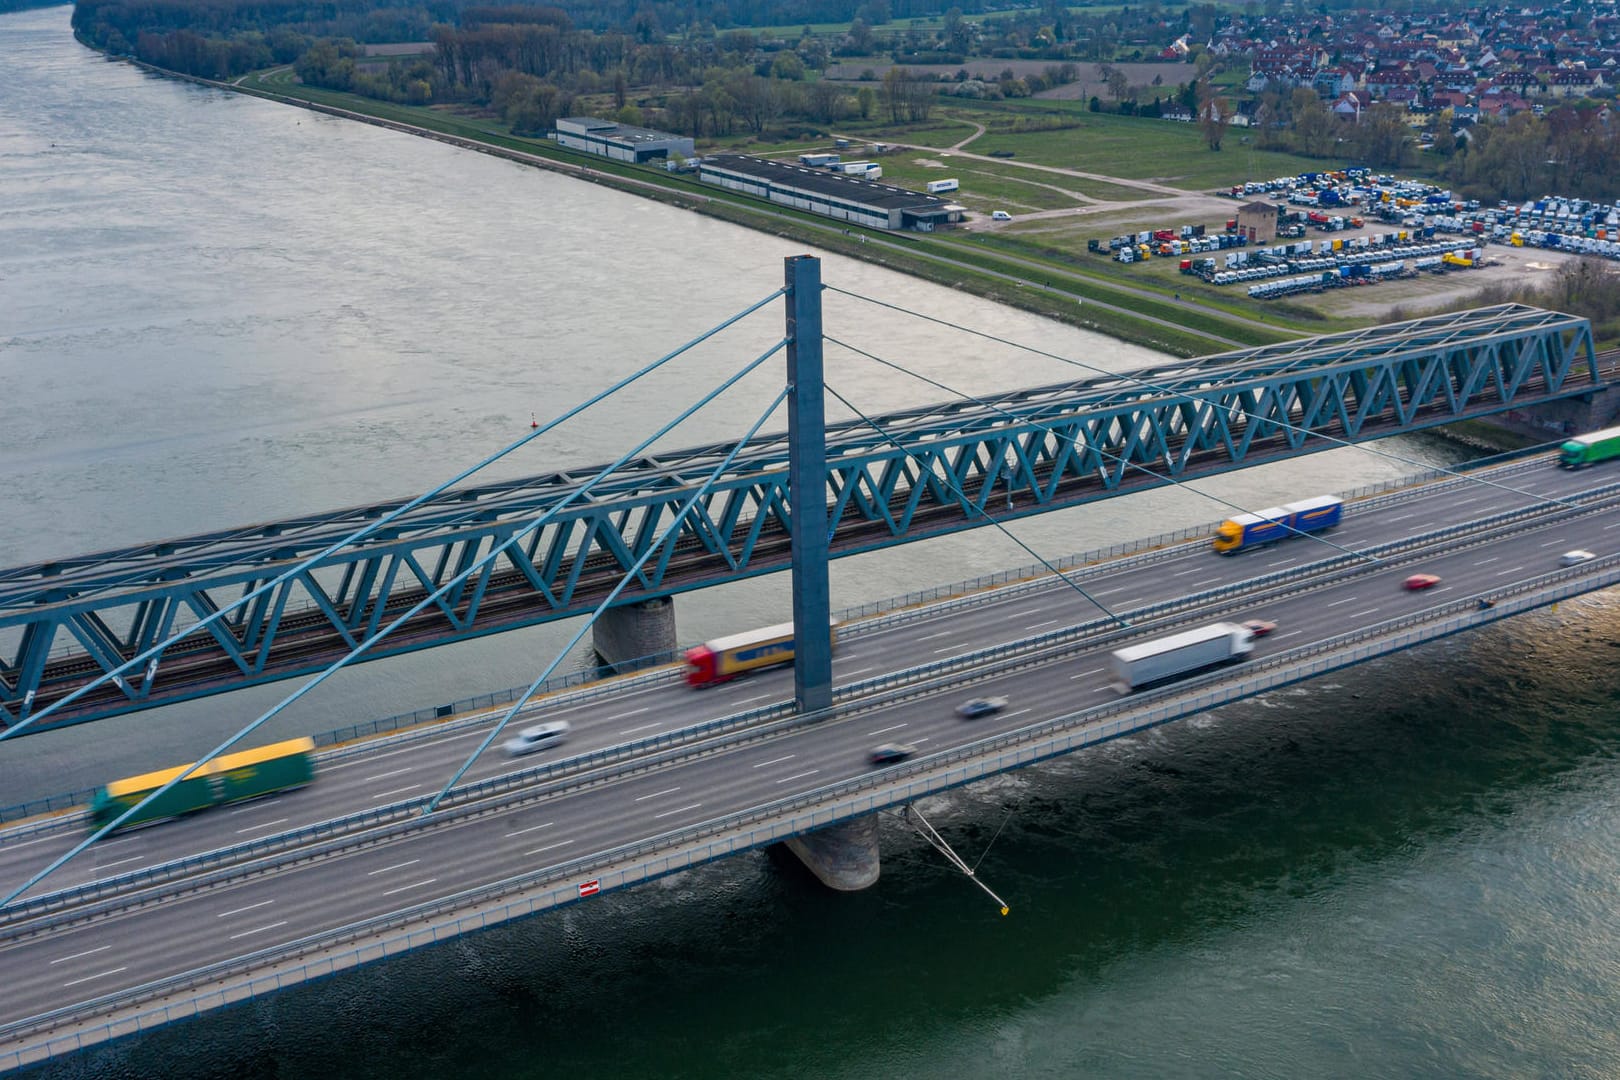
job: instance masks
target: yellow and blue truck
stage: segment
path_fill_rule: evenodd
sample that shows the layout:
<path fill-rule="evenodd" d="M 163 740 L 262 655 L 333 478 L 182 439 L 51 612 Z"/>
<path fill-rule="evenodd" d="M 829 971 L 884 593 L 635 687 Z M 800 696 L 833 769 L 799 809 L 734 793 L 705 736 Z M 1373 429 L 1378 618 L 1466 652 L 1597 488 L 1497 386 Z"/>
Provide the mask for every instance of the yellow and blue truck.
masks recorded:
<path fill-rule="evenodd" d="M 1218 525 L 1212 541 L 1214 550 L 1223 554 L 1229 554 L 1278 541 L 1297 534 L 1324 531 L 1338 525 L 1342 517 L 1343 501 L 1334 496 L 1319 496 L 1252 513 L 1235 515 Z"/>

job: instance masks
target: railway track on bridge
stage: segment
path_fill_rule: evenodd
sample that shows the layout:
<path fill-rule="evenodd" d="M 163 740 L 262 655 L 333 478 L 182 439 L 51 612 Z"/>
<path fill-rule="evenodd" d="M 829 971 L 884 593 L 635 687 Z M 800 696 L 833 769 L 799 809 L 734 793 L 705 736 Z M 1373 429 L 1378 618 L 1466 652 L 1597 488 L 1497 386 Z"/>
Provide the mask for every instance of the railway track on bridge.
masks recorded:
<path fill-rule="evenodd" d="M 1215 619 L 1235 605 L 1253 606 L 1361 575 L 1422 561 L 1440 550 L 1451 552 L 1490 543 L 1514 531 L 1620 508 L 1619 483 L 1590 490 L 1566 505 L 1539 505 L 1321 560 L 1290 570 L 1120 613 L 1128 626 L 1102 615 L 1031 638 L 1017 640 L 839 688 L 832 716 L 796 717 L 785 700 L 705 724 L 456 788 L 437 813 L 422 818 L 427 798 L 415 798 L 224 849 L 191 856 L 68 890 L 38 892 L 0 910 L 0 935 L 12 940 L 49 933 L 205 889 L 225 886 L 305 862 L 337 857 L 396 840 L 421 829 L 447 829 L 463 821 L 613 783 L 625 776 L 665 768 L 793 731 L 806 724 L 851 717 L 916 697 L 950 692 L 990 675 L 1068 661 L 1079 654 L 1151 636 L 1193 615 Z M 1499 470 L 1498 479 L 1544 464 L 1529 461 Z M 1395 502 L 1413 498 L 1414 491 L 1391 494 Z M 1468 480 L 1440 481 L 1450 487 Z"/>

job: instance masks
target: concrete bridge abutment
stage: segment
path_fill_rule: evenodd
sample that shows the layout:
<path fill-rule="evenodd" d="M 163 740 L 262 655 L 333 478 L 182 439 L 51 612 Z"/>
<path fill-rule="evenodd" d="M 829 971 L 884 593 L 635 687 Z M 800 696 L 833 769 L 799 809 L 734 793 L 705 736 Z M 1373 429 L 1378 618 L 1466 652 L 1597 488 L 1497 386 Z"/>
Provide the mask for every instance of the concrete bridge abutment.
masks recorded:
<path fill-rule="evenodd" d="M 1608 389 L 1576 398 L 1566 399 L 1508 411 L 1501 416 L 1511 425 L 1546 438 L 1554 439 L 1603 429 L 1614 425 L 1620 413 L 1620 393 Z"/>
<path fill-rule="evenodd" d="M 677 647 L 674 601 L 672 597 L 659 597 L 605 610 L 593 625 L 593 648 L 602 662 L 617 671 L 633 670 L 649 657 L 664 661 Z"/>
<path fill-rule="evenodd" d="M 789 840 L 784 843 L 825 886 L 838 891 L 859 891 L 877 883 L 881 868 L 878 832 L 878 816 L 874 813 Z"/>

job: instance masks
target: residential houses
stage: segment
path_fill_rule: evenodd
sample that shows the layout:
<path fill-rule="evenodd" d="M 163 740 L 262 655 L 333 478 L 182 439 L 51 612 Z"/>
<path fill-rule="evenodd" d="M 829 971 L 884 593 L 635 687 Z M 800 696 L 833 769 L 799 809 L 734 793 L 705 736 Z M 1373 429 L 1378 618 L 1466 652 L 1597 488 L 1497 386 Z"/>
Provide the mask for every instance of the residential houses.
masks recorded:
<path fill-rule="evenodd" d="M 1620 14 L 1613 0 L 1577 0 L 1531 7 L 1482 6 L 1444 12 L 1396 13 L 1375 7 L 1331 13 L 1288 2 L 1276 16 L 1231 15 L 1205 46 L 1217 56 L 1248 59 L 1252 73 L 1246 88 L 1256 94 L 1270 89 L 1288 93 L 1301 86 L 1316 90 L 1335 115 L 1353 123 L 1374 103 L 1387 102 L 1420 114 L 1450 109 L 1456 117 L 1506 116 L 1581 99 L 1613 100 L 1620 77 Z"/>

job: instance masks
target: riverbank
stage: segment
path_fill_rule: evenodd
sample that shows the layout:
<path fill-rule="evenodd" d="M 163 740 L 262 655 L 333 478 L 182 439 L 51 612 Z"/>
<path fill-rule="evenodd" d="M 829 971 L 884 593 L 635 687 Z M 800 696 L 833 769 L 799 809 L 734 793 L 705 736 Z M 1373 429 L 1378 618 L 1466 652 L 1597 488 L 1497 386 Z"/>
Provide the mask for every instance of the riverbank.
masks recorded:
<path fill-rule="evenodd" d="M 983 236 L 921 236 L 851 227 L 698 184 L 695 178 L 599 159 L 588 162 L 546 141 L 508 135 L 492 122 L 441 110 L 396 105 L 295 84 L 286 67 L 226 82 L 185 75 L 130 61 L 153 73 L 375 125 L 583 179 L 854 258 L 1171 355 L 1189 357 L 1303 337 L 1307 331 L 1275 325 L 1277 321 L 1092 276 L 1073 266 L 1022 253 L 1016 245 L 987 243 Z"/>

